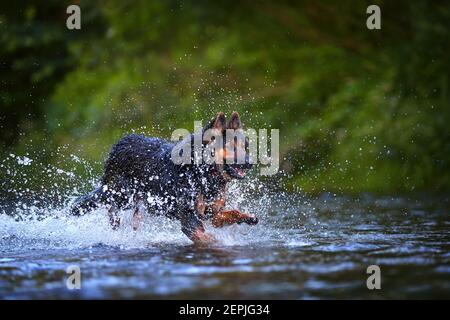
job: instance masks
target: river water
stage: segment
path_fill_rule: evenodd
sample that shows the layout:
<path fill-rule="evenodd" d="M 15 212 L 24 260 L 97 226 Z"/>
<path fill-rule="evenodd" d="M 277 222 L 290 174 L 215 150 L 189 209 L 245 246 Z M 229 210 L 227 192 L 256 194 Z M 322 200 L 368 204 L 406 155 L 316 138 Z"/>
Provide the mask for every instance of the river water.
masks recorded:
<path fill-rule="evenodd" d="M 25 209 L 13 204 L 4 207 L 0 217 L 0 298 L 6 299 L 61 298 L 129 298 L 226 299 L 307 299 L 328 298 L 335 299 L 450 298 L 450 227 L 449 198 L 443 195 L 375 196 L 367 194 L 348 196 L 337 196 L 327 193 L 311 198 L 295 194 L 261 195 L 265 192 L 255 196 L 234 197 L 231 204 L 258 215 L 261 221 L 257 226 L 237 225 L 220 229 L 208 228 L 219 240 L 216 245 L 205 247 L 194 246 L 181 234 L 179 223 L 165 218 L 148 216 L 139 230 L 133 231 L 129 223 L 130 212 L 122 212 L 123 225 L 116 232 L 110 229 L 105 210 L 100 210 L 79 218 L 67 216 L 65 208 L 42 210 L 32 218 L 23 219 Z M 367 267 L 371 265 L 379 265 L 381 272 L 381 289 L 368 290 L 366 283 L 368 276 Z M 81 275 L 81 289 L 69 290 L 65 284 L 70 275 L 66 271 L 69 266 L 79 266 Z"/>

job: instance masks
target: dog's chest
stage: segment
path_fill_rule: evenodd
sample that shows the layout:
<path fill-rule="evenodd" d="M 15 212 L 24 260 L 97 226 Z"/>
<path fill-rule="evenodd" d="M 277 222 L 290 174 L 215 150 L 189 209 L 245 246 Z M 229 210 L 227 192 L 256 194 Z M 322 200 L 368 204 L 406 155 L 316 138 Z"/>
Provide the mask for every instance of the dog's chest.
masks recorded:
<path fill-rule="evenodd" d="M 212 212 L 218 212 L 222 210 L 225 205 L 225 198 L 223 194 L 222 194 L 215 199 L 207 202 L 204 197 L 202 193 L 197 196 L 196 203 L 196 209 L 199 215 L 203 217 L 204 218 L 206 218 L 206 209 L 208 208 L 212 210 Z"/>

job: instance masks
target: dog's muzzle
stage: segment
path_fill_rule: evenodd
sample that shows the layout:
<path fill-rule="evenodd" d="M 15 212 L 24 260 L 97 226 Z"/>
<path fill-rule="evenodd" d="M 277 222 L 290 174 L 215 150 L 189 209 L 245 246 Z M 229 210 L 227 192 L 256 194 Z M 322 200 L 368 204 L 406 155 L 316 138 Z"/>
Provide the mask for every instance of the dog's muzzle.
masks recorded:
<path fill-rule="evenodd" d="M 253 161 L 247 154 L 245 161 L 245 163 L 241 164 L 224 164 L 224 169 L 226 173 L 232 177 L 238 179 L 244 179 L 247 173 L 253 166 Z"/>

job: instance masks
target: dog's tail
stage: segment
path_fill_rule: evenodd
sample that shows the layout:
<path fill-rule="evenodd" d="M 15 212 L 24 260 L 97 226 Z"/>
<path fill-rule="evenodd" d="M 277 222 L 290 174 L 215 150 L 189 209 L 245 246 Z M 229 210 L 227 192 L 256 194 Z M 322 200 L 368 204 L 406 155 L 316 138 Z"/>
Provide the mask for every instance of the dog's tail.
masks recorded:
<path fill-rule="evenodd" d="M 86 195 L 81 196 L 76 199 L 72 205 L 70 209 L 70 214 L 77 216 L 83 215 L 99 207 L 104 201 L 104 195 L 103 188 L 99 187 Z"/>

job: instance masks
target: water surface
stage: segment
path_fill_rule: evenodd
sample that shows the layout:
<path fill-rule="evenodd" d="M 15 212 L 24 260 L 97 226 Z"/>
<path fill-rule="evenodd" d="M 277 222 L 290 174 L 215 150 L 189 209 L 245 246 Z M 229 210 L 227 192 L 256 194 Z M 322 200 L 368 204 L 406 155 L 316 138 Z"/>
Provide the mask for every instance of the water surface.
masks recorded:
<path fill-rule="evenodd" d="M 144 227 L 134 232 L 127 222 L 131 213 L 123 212 L 124 223 L 117 232 L 110 229 L 104 209 L 80 218 L 68 217 L 62 209 L 39 219 L 17 219 L 17 215 L 6 209 L 0 216 L 0 297 L 9 299 L 54 298 L 141 298 L 212 299 L 279 298 L 294 299 L 339 298 L 349 299 L 370 298 L 450 298 L 450 223 L 447 196 L 418 195 L 401 197 L 361 195 L 349 197 L 326 194 L 314 199 L 284 194 L 276 197 L 266 196 L 265 200 L 238 199 L 240 207 L 260 215 L 260 224 L 256 226 L 233 226 L 218 230 L 209 229 L 219 240 L 218 244 L 208 247 L 193 246 L 179 231 L 179 223 L 160 217 L 146 217 Z M 66 286 L 66 267 L 77 264 L 81 270 L 81 290 L 68 290 Z M 380 265 L 382 276 L 381 290 L 368 290 L 366 284 L 368 265 Z"/>

